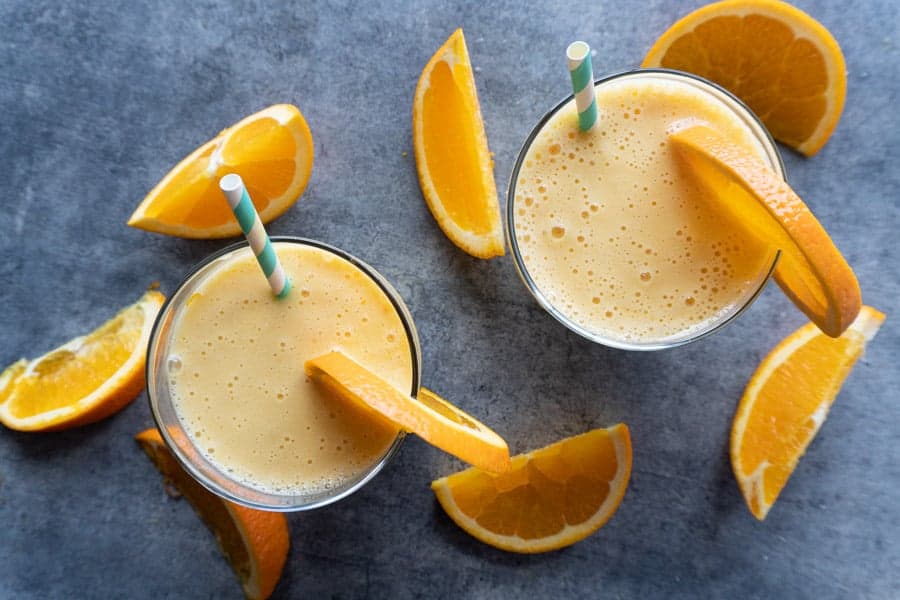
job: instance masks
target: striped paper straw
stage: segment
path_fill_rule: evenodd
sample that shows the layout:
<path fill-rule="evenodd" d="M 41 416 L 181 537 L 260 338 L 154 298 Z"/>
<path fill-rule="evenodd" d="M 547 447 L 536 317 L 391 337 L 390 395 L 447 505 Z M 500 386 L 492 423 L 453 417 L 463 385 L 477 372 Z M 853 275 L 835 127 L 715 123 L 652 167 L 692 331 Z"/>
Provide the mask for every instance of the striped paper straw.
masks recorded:
<path fill-rule="evenodd" d="M 260 265 L 274 294 L 279 298 L 285 298 L 291 289 L 290 281 L 286 276 L 274 249 L 240 176 L 236 174 L 228 174 L 220 179 L 219 185 L 240 225 L 240 227 Z"/>
<path fill-rule="evenodd" d="M 579 128 L 583 131 L 587 131 L 593 127 L 597 120 L 598 112 L 595 96 L 592 65 L 589 45 L 582 41 L 576 41 L 569 45 L 566 52 L 568 61 L 568 66 L 573 88 L 578 114 Z"/>

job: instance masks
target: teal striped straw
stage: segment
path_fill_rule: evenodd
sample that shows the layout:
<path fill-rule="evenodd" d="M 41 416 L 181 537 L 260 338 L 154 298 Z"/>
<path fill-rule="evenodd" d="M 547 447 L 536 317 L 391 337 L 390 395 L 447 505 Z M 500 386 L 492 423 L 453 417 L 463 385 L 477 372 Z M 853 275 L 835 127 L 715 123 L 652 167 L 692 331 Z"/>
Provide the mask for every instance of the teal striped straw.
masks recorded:
<path fill-rule="evenodd" d="M 568 65 L 574 93 L 578 115 L 579 128 L 583 131 L 587 131 L 594 126 L 598 118 L 598 112 L 594 89 L 593 72 L 589 45 L 582 41 L 575 41 L 569 45 L 566 52 L 568 61 Z"/>
<path fill-rule="evenodd" d="M 260 265 L 274 294 L 279 298 L 283 298 L 287 296 L 291 288 L 291 282 L 286 276 L 263 225 L 240 176 L 236 174 L 228 174 L 220 179 L 219 185 L 240 225 L 240 227 Z"/>

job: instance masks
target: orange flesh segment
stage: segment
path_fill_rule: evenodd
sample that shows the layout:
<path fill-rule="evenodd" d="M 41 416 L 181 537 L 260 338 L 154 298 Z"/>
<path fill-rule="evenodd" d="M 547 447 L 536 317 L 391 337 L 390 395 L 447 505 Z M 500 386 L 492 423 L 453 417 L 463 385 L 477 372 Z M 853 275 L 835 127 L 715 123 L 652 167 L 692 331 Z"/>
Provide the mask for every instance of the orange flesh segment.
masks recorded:
<path fill-rule="evenodd" d="M 739 406 L 732 429 L 731 456 L 734 469 L 751 512 L 759 519 L 763 519 L 782 490 L 804 452 L 824 422 L 828 412 L 844 381 L 863 352 L 867 341 L 874 336 L 884 319 L 884 314 L 866 305 L 852 326 L 839 338 L 826 337 L 811 323 L 800 328 L 785 339 L 764 359 L 749 383 Z"/>
<path fill-rule="evenodd" d="M 157 200 L 153 203 L 146 207 L 145 216 L 171 223 L 180 223 L 199 218 L 203 219 L 204 210 L 200 215 L 192 216 L 192 210 L 195 206 L 191 199 L 195 197 L 208 198 L 212 193 L 207 189 L 212 187 L 213 183 L 206 173 L 206 168 L 210 157 L 217 147 L 217 140 L 212 140 L 197 150 L 187 164 L 175 174 L 173 178 L 159 191 Z M 211 222 L 219 222 L 222 217 L 212 217 Z"/>
<path fill-rule="evenodd" d="M 591 440 L 577 437 L 548 448 L 546 452 L 529 460 L 522 456 L 517 457 L 509 473 L 494 477 L 484 474 L 478 474 L 482 481 L 478 494 L 467 496 L 466 488 L 450 486 L 460 510 L 490 530 L 527 539 L 535 539 L 558 533 L 564 526 L 581 524 L 597 511 L 609 493 L 609 483 L 616 471 L 617 459 L 612 442 L 607 436 Z M 586 465 L 600 465 L 600 470 L 584 470 Z"/>
<path fill-rule="evenodd" d="M 541 552 L 561 548 L 585 538 L 605 523 L 617 509 L 627 485 L 631 467 L 631 448 L 629 430 L 623 424 L 607 429 L 600 429 L 562 440 L 547 447 L 514 457 L 509 472 L 491 475 L 474 467 L 432 482 L 432 487 L 442 505 L 455 522 L 478 539 L 501 549 L 519 552 Z"/>
<path fill-rule="evenodd" d="M 749 15 L 745 17 L 721 17 L 709 20 L 673 44 L 662 61 L 662 67 L 678 69 L 689 64 L 691 72 L 722 84 L 745 102 L 768 125 L 773 136 L 791 146 L 797 146 L 812 135 L 826 111 L 825 97 L 827 74 L 821 53 L 808 40 L 796 38 L 790 28 L 780 21 L 761 15 Z M 731 53 L 708 53 L 705 49 L 734 47 L 736 45 L 749 50 L 735 65 Z M 759 65 L 781 64 L 782 61 L 792 64 L 792 69 L 774 78 Z M 756 34 L 749 39 L 756 43 L 757 36 L 769 39 L 769 44 L 743 43 L 745 29 Z"/>
<path fill-rule="evenodd" d="M 160 193 L 160 200 L 151 214 L 161 221 L 175 226 L 187 222 L 198 228 L 207 228 L 229 224 L 235 218 L 217 185 L 219 179 L 229 173 L 238 173 L 247 184 L 248 193 L 259 212 L 264 211 L 272 199 L 286 191 L 294 176 L 296 144 L 292 135 L 272 118 L 262 118 L 235 132 L 222 147 L 220 155 L 223 162 L 210 177 L 208 171 L 210 157 L 219 145 L 211 143 L 197 156 L 197 160 L 177 175 Z"/>
<path fill-rule="evenodd" d="M 0 405 L 4 404 L 12 394 L 19 377 L 24 372 L 29 362 L 25 359 L 21 359 L 7 367 L 0 375 Z"/>
<path fill-rule="evenodd" d="M 775 0 L 728 0 L 707 5 L 680 19 L 659 38 L 642 63 L 643 67 L 663 67 L 691 72 L 720 84 L 744 101 L 761 119 L 775 138 L 809 156 L 813 155 L 827 142 L 841 115 L 846 93 L 846 68 L 840 47 L 828 30 L 810 16 L 789 4 Z"/>
<path fill-rule="evenodd" d="M 835 396 L 840 386 L 863 351 L 863 347 L 858 339 L 859 335 L 851 331 L 845 337 L 834 339 L 823 336 L 818 336 L 794 353 L 790 361 L 780 366 L 758 394 L 744 434 L 744 452 L 742 456 L 742 468 L 751 473 L 765 461 L 771 463 L 764 476 L 764 497 L 771 504 L 790 476 L 793 459 L 803 453 L 818 428 L 812 416 L 820 406 L 822 398 Z M 834 355 L 844 355 L 846 359 L 837 370 L 830 368 Z M 801 395 L 796 393 L 797 388 L 810 391 Z M 773 431 L 777 431 L 777 444 L 772 441 Z M 754 413 L 767 416 L 754 418 Z"/>
<path fill-rule="evenodd" d="M 140 299 L 88 334 L 77 338 L 31 361 L 23 359 L 7 368 L 0 376 L 0 422 L 13 429 L 25 431 L 44 431 L 64 429 L 86 424 L 105 418 L 122 409 L 136 397 L 143 388 L 146 351 L 153 322 L 165 298 L 158 291 L 148 291 Z"/>
<path fill-rule="evenodd" d="M 274 105 L 237 123 L 194 151 L 171 170 L 147 196 L 129 220 L 129 225 L 155 232 L 197 238 L 217 238 L 240 234 L 240 229 L 234 216 L 218 187 L 218 180 L 230 172 L 241 176 L 263 223 L 269 222 L 289 208 L 306 187 L 312 167 L 313 144 L 309 129 L 300 111 L 292 105 Z"/>
<path fill-rule="evenodd" d="M 29 375 L 18 380 L 16 390 L 8 409 L 15 417 L 22 418 L 70 405 L 72 400 L 84 397 L 93 392 L 114 375 L 131 354 L 140 335 L 144 317 L 139 311 L 128 311 L 118 315 L 100 327 L 75 348 L 60 348 L 47 355 Z"/>
<path fill-rule="evenodd" d="M 452 219 L 463 228 L 477 234 L 484 234 L 490 232 L 491 215 L 489 206 L 469 200 L 496 193 L 493 189 L 488 190 L 481 175 L 483 157 L 477 152 L 476 143 L 477 135 L 471 116 L 474 111 L 469 98 L 461 91 L 459 81 L 466 77 L 463 65 L 457 64 L 452 67 L 445 61 L 437 62 L 431 74 L 430 86 L 425 92 L 423 125 L 426 159 L 430 176 L 444 206 Z"/>
<path fill-rule="evenodd" d="M 505 253 L 499 205 L 493 173 L 493 165 L 479 105 L 474 77 L 462 30 L 458 28 L 434 54 L 423 69 L 414 93 L 412 117 L 414 150 L 420 186 L 427 205 L 439 226 L 451 242 L 471 255 L 480 258 L 499 256 Z"/>

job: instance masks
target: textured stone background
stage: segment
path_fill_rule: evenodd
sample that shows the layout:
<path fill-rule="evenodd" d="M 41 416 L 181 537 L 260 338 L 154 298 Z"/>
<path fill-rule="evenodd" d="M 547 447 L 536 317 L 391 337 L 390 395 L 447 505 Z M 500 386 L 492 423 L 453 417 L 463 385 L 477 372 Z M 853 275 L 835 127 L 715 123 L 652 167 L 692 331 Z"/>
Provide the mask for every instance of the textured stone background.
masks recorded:
<path fill-rule="evenodd" d="M 850 74 L 846 109 L 833 140 L 810 161 L 785 150 L 789 180 L 822 221 L 859 275 L 865 300 L 890 314 L 888 321 L 847 382 L 830 416 L 765 523 L 757 523 L 743 506 L 727 457 L 727 435 L 736 401 L 761 357 L 804 320 L 773 284 L 739 321 L 710 339 L 663 353 L 625 353 L 590 344 L 561 327 L 528 297 L 508 257 L 485 262 L 469 258 L 444 239 L 420 197 L 412 154 L 410 117 L 412 93 L 422 65 L 457 25 L 465 28 L 500 188 L 504 190 L 516 150 L 539 115 L 568 92 L 562 51 L 570 40 L 583 37 L 598 49 L 597 73 L 633 68 L 662 30 L 701 2 L 403 2 L 97 2 L 2 0 L 0 12 L 0 364 L 36 355 L 95 327 L 157 280 L 170 293 L 193 263 L 225 243 L 174 239 L 128 228 L 123 224 L 143 196 L 182 156 L 227 125 L 273 102 L 295 102 L 307 117 L 317 146 L 313 177 L 302 199 L 270 229 L 334 243 L 372 263 L 396 285 L 415 317 L 424 347 L 424 382 L 496 427 L 519 452 L 592 428 L 623 421 L 632 428 L 635 452 L 632 482 L 619 512 L 597 535 L 564 551 L 533 557 L 505 554 L 472 540 L 443 515 L 427 485 L 461 464 L 416 439 L 408 439 L 396 460 L 364 490 L 342 503 L 308 514 L 291 514 L 292 549 L 277 598 L 542 597 L 900 598 L 900 486 L 898 406 L 900 177 L 895 162 L 900 141 L 899 8 L 893 0 L 797 2 L 832 30 L 844 49 Z M 166 497 L 158 475 L 131 437 L 152 423 L 144 393 L 121 414 L 95 425 L 55 435 L 0 431 L 0 598 L 240 597 L 235 579 L 208 532 L 186 504 Z"/>

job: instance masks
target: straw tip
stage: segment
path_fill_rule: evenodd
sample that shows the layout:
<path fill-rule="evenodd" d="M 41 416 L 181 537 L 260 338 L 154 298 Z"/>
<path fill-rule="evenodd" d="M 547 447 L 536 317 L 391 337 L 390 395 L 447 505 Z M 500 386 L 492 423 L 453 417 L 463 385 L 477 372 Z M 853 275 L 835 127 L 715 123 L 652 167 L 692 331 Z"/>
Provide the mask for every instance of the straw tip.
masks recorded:
<path fill-rule="evenodd" d="M 222 177 L 219 182 L 220 189 L 224 192 L 233 192 L 239 190 L 244 186 L 241 177 L 237 174 L 231 173 Z"/>
<path fill-rule="evenodd" d="M 585 41 L 575 41 L 568 46 L 566 52 L 567 58 L 572 61 L 580 61 L 585 59 L 590 53 L 590 47 Z"/>
<path fill-rule="evenodd" d="M 291 282 L 289 278 L 285 278 L 285 282 L 283 287 L 281 291 L 276 294 L 277 299 L 282 299 L 286 298 L 289 294 L 292 288 Z"/>

